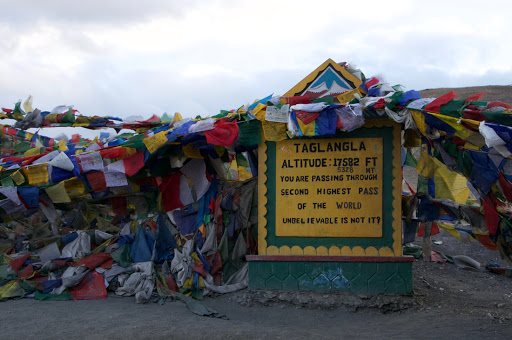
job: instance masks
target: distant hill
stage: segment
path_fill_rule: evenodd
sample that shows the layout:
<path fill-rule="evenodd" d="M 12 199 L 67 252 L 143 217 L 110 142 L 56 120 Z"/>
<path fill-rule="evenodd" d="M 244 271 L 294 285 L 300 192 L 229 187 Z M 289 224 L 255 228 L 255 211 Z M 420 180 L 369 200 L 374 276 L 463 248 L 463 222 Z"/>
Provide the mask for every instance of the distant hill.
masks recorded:
<path fill-rule="evenodd" d="M 476 86 L 472 87 L 450 88 L 441 88 L 420 90 L 422 98 L 436 98 L 441 96 L 453 90 L 457 94 L 460 96 L 456 99 L 464 99 L 472 95 L 483 92 L 487 94 L 482 98 L 482 101 L 488 101 L 486 102 L 497 101 L 501 101 L 505 103 L 512 104 L 512 85 L 503 86 L 493 85 L 487 86 Z"/>

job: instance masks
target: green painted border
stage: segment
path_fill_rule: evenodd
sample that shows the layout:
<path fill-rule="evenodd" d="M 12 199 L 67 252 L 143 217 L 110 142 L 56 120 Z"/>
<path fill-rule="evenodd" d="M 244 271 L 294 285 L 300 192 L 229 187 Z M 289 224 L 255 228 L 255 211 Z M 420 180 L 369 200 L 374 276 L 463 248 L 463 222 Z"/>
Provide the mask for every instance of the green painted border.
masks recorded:
<path fill-rule="evenodd" d="M 389 126 L 367 128 L 363 127 L 354 131 L 346 133 L 338 131 L 335 136 L 337 138 L 383 138 L 383 153 L 384 151 L 383 166 L 383 236 L 378 238 L 342 237 L 338 238 L 316 237 L 281 237 L 275 235 L 275 221 L 276 201 L 275 197 L 276 177 L 275 163 L 276 155 L 276 142 L 266 142 L 267 148 L 267 158 L 266 162 L 267 170 L 267 180 L 266 184 L 267 190 L 266 196 L 267 200 L 267 213 L 266 217 L 267 223 L 266 227 L 267 231 L 266 242 L 267 240 L 267 247 L 272 246 L 280 247 L 285 246 L 291 247 L 296 246 L 303 248 L 307 246 L 311 246 L 316 247 L 321 246 L 328 247 L 335 246 L 340 248 L 344 246 L 352 247 L 359 246 L 365 248 L 373 246 L 378 249 L 382 247 L 388 247 L 392 249 L 394 241 L 393 236 L 393 188 L 392 184 L 393 180 L 393 135 L 394 127 Z M 324 136 L 308 138 L 311 139 L 320 139 L 327 138 Z"/>

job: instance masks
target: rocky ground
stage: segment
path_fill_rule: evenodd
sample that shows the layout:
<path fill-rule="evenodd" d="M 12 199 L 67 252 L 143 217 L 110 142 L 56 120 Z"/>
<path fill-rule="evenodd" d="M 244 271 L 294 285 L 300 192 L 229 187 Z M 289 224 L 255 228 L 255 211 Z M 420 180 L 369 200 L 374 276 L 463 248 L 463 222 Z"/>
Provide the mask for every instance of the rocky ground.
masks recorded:
<path fill-rule="evenodd" d="M 142 338 L 151 339 L 185 338 L 190 339 L 235 339 L 296 338 L 300 339 L 321 338 L 424 339 L 509 338 L 512 333 L 512 278 L 493 274 L 485 270 L 477 271 L 464 270 L 451 263 L 433 263 L 416 260 L 413 265 L 414 294 L 410 296 L 375 296 L 336 294 L 288 293 L 268 291 L 242 291 L 227 295 L 204 298 L 203 303 L 226 317 L 222 318 L 201 317 L 191 313 L 181 301 L 168 302 L 163 305 L 151 302 L 144 305 L 137 305 L 133 298 L 110 295 L 106 300 L 82 301 L 44 302 L 25 299 L 0 303 L 0 322 L 2 326 L 2 339 L 36 338 L 41 339 L 62 339 L 66 338 L 91 339 L 103 338 L 116 339 Z M 483 264 L 492 263 L 507 264 L 500 260 L 497 252 L 488 250 L 477 243 L 465 244 L 443 233 L 433 236 L 433 249 L 451 255 L 467 255 Z"/>
<path fill-rule="evenodd" d="M 471 87 L 451 88 L 447 88 L 425 89 L 420 91 L 423 98 L 436 98 L 441 96 L 451 91 L 453 91 L 460 96 L 458 99 L 464 99 L 472 95 L 479 93 L 483 93 L 487 94 L 482 98 L 482 101 L 501 101 L 505 103 L 512 103 L 512 85 L 499 86 L 501 85 L 490 85 L 488 86 L 475 86 Z"/>

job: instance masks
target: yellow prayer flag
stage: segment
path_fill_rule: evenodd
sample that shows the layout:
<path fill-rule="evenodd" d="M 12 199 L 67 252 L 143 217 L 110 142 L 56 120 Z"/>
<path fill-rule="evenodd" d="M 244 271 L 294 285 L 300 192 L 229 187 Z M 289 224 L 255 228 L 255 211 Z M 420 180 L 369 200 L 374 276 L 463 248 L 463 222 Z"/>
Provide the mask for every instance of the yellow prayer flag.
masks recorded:
<path fill-rule="evenodd" d="M 262 124 L 263 129 L 265 138 L 268 141 L 278 141 L 285 140 L 287 137 L 286 130 L 287 132 L 287 124 L 285 123 L 279 123 L 275 122 L 263 121 Z"/>
<path fill-rule="evenodd" d="M 12 179 L 18 186 L 24 183 L 25 182 L 25 178 L 23 174 L 20 170 L 17 170 L 17 171 L 10 175 L 10 176 Z"/>
<path fill-rule="evenodd" d="M 461 235 L 460 234 L 455 228 L 455 226 L 449 224 L 437 222 L 438 227 L 442 228 L 444 230 L 452 236 L 462 241 Z"/>
<path fill-rule="evenodd" d="M 261 103 L 258 103 L 254 109 L 252 111 L 253 114 L 257 116 L 258 112 L 259 112 L 265 109 L 266 107 L 266 105 Z"/>
<path fill-rule="evenodd" d="M 352 90 L 351 91 L 345 92 L 337 96 L 338 101 L 342 104 L 345 104 L 349 102 L 355 98 L 355 94 L 360 94 L 358 95 L 363 96 L 364 94 L 363 90 L 361 88 L 357 88 Z"/>
<path fill-rule="evenodd" d="M 460 138 L 465 140 L 470 136 L 471 132 L 471 131 L 461 124 L 459 118 L 457 118 L 440 114 L 432 113 L 427 113 L 438 119 L 451 126 L 455 130 L 454 135 L 459 137 Z"/>
<path fill-rule="evenodd" d="M 68 149 L 66 143 L 67 142 L 63 139 L 59 141 L 57 145 L 58 145 L 58 150 L 62 151 L 66 151 Z"/>
<path fill-rule="evenodd" d="M 218 145 L 214 145 L 214 148 L 215 152 L 220 156 L 218 157 L 222 157 L 226 151 L 226 147 L 224 146 Z"/>
<path fill-rule="evenodd" d="M 23 296 L 27 293 L 25 291 L 21 286 L 19 280 L 11 280 L 13 281 L 9 281 L 2 286 L 0 288 L 0 299 L 19 297 Z"/>
<path fill-rule="evenodd" d="M 266 110 L 260 110 L 259 112 L 255 114 L 257 120 L 259 120 L 263 122 L 266 120 Z"/>
<path fill-rule="evenodd" d="M 424 135 L 426 135 L 427 123 L 426 125 L 425 118 L 422 112 L 417 110 L 411 109 L 410 111 L 413 118 L 419 131 Z"/>
<path fill-rule="evenodd" d="M 228 170 L 229 178 L 230 179 L 235 180 L 239 180 L 239 176 L 237 162 L 234 158 L 230 165 Z"/>
<path fill-rule="evenodd" d="M 168 141 L 166 135 L 166 131 L 162 131 L 150 137 L 143 139 L 143 142 L 150 153 L 153 153 L 166 143 Z"/>
<path fill-rule="evenodd" d="M 35 186 L 44 185 L 48 185 L 49 181 L 48 167 L 46 163 L 34 165 L 23 168 L 23 172 L 28 179 L 29 185 Z"/>
<path fill-rule="evenodd" d="M 433 159 L 436 166 L 434 177 L 436 198 L 442 199 L 446 198 L 461 204 L 466 204 L 470 191 L 467 185 L 467 179 L 463 176 L 453 171 L 451 171 L 442 163 L 438 159 Z"/>
<path fill-rule="evenodd" d="M 238 177 L 240 181 L 244 181 L 249 179 L 252 178 L 252 174 L 251 173 L 247 171 L 247 168 L 240 166 L 238 168 Z"/>
<path fill-rule="evenodd" d="M 177 112 L 174 115 L 172 122 L 172 126 L 173 125 L 177 122 L 182 120 L 183 119 L 181 114 Z"/>
<path fill-rule="evenodd" d="M 315 134 L 316 122 L 314 121 L 308 124 L 304 124 L 300 119 L 297 119 L 298 125 L 304 136 L 314 136 Z"/>
<path fill-rule="evenodd" d="M 52 123 L 58 123 L 57 116 L 59 115 L 56 113 L 50 113 L 45 116 L 45 120 L 46 120 Z"/>
<path fill-rule="evenodd" d="M 405 130 L 404 137 L 404 143 L 403 148 L 421 147 L 421 140 L 417 134 L 416 130 L 408 129 L 410 130 Z"/>
<path fill-rule="evenodd" d="M 432 157 L 424 150 L 422 150 L 422 151 L 419 158 L 416 169 L 417 169 L 417 173 L 426 178 L 431 178 L 433 177 L 436 170 L 436 163 L 434 162 Z"/>
<path fill-rule="evenodd" d="M 95 212 L 91 210 L 87 210 L 84 215 L 85 218 L 88 223 L 92 223 L 92 221 L 98 217 L 98 214 Z"/>
<path fill-rule="evenodd" d="M 83 195 L 85 192 L 85 184 L 83 181 L 76 178 L 70 178 L 72 179 L 65 180 L 64 183 L 66 191 L 68 194 L 70 198 L 72 198 Z"/>
<path fill-rule="evenodd" d="M 480 122 L 478 121 L 473 120 L 465 118 L 461 118 L 461 120 L 464 124 L 468 125 L 474 129 L 478 130 L 479 128 Z"/>
<path fill-rule="evenodd" d="M 479 147 L 469 142 L 467 142 L 464 144 L 464 148 L 466 149 L 478 151 L 481 149 Z"/>
<path fill-rule="evenodd" d="M 30 94 L 29 96 L 25 101 L 23 104 L 24 110 L 27 114 L 34 111 L 32 107 L 32 97 Z"/>
<path fill-rule="evenodd" d="M 182 147 L 183 153 L 189 158 L 198 159 L 202 159 L 204 158 L 201 154 L 199 149 L 193 147 L 192 143 L 190 143 Z"/>
<path fill-rule="evenodd" d="M 131 185 L 134 193 L 135 192 L 140 192 L 140 185 L 137 184 L 132 182 Z"/>
<path fill-rule="evenodd" d="M 137 153 L 137 149 L 136 148 L 126 147 L 125 150 L 126 148 L 126 153 L 124 157 L 125 158 L 126 158 L 136 153 Z"/>
<path fill-rule="evenodd" d="M 59 182 L 59 183 L 50 187 L 48 187 L 44 189 L 49 197 L 52 201 L 54 203 L 68 203 L 72 201 L 66 191 L 65 183 L 63 182 Z"/>
<path fill-rule="evenodd" d="M 41 154 L 41 149 L 40 147 L 36 147 L 28 150 L 24 153 L 24 157 L 30 157 L 35 156 Z"/>
<path fill-rule="evenodd" d="M 95 118 L 91 117 L 86 117 L 81 115 L 77 117 L 76 116 L 75 124 L 74 122 L 73 126 L 89 126 L 90 122 Z"/>

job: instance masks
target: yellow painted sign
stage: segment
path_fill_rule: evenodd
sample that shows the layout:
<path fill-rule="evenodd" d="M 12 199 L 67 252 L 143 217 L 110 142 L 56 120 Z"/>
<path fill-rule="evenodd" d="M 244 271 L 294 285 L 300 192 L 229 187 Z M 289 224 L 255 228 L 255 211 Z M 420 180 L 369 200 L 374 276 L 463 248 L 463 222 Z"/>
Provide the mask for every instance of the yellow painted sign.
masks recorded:
<path fill-rule="evenodd" d="M 383 138 L 334 138 L 330 139 L 287 140 L 276 143 L 276 219 L 275 224 L 276 236 L 315 237 L 382 237 L 383 157 Z"/>

